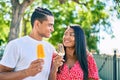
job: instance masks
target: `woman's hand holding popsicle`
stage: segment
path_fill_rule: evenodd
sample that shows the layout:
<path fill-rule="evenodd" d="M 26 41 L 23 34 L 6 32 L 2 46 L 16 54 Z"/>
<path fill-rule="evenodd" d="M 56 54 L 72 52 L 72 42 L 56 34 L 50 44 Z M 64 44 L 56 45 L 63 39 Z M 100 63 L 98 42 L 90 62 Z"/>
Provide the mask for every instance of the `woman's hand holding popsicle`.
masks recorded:
<path fill-rule="evenodd" d="M 64 48 L 63 44 L 58 44 L 58 55 L 62 56 L 62 58 L 65 54 Z"/>

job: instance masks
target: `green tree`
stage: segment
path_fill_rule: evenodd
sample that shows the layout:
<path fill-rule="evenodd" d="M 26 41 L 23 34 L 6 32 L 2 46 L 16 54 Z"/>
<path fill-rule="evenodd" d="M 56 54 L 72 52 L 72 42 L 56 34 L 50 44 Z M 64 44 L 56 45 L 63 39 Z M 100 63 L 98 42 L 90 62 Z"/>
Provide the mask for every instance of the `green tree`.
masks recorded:
<path fill-rule="evenodd" d="M 118 11 L 117 12 L 117 16 L 120 20 L 120 0 L 112 0 L 115 2 L 114 6 L 114 10 Z"/>
<path fill-rule="evenodd" d="M 9 8 L 9 3 L 6 3 L 6 1 L 2 0 L 0 2 L 0 31 L 1 29 L 0 34 L 0 45 L 1 45 L 7 42 L 8 38 L 9 29 L 10 21 L 10 15 L 8 15 L 12 12 L 11 11 Z"/>
<path fill-rule="evenodd" d="M 56 2 L 53 0 L 51 1 L 44 1 L 42 6 L 49 7 L 54 12 L 55 18 L 55 32 L 53 34 L 52 38 L 49 39 L 49 40 L 52 44 L 56 45 L 60 42 L 62 42 L 62 38 L 64 31 L 64 29 L 67 25 L 72 24 L 80 24 L 83 29 L 84 29 L 86 36 L 88 47 L 90 50 L 93 49 L 97 51 L 98 51 L 97 44 L 97 43 L 99 40 L 99 31 L 101 27 L 98 25 L 104 25 L 103 30 L 107 32 L 111 32 L 111 27 L 108 25 L 110 25 L 108 21 L 109 16 L 108 15 L 104 9 L 105 7 L 105 3 L 104 3 L 100 1 L 88 0 L 90 1 L 82 1 L 76 2 L 67 0 L 61 3 L 65 3 L 63 4 L 62 4 L 56 1 Z M 51 4 L 52 5 L 47 5 L 47 4 Z"/>
<path fill-rule="evenodd" d="M 111 29 L 109 22 L 109 18 L 108 14 L 105 10 L 105 6 L 106 6 L 104 2 L 101 2 L 101 0 L 65 0 L 29 0 L 11 0 L 11 5 L 13 6 L 8 9 L 11 10 L 12 8 L 12 14 L 10 14 L 12 22 L 11 20 L 11 22 L 9 38 L 9 40 L 15 39 L 15 38 L 19 37 L 19 33 L 21 37 L 22 36 L 28 34 L 30 31 L 30 19 L 31 13 L 37 5 L 48 8 L 54 13 L 55 19 L 55 31 L 52 36 L 49 40 L 50 42 L 56 46 L 59 42 L 62 42 L 62 38 L 64 31 L 64 29 L 67 25 L 72 24 L 80 24 L 83 29 L 84 29 L 86 35 L 87 45 L 88 43 L 88 48 L 91 49 L 98 50 L 97 47 L 97 43 L 99 40 L 99 32 L 101 28 L 100 24 L 101 25 L 103 25 L 102 29 L 107 32 L 112 32 Z M 22 24 L 20 27 L 20 23 L 22 19 Z"/>
<path fill-rule="evenodd" d="M 20 27 L 20 23 L 23 16 L 24 12 L 29 5 L 31 5 L 34 0 L 11 0 L 12 10 L 12 19 L 10 29 L 9 37 L 9 41 L 18 37 L 19 35 L 19 33 L 20 29 L 19 31 Z"/>

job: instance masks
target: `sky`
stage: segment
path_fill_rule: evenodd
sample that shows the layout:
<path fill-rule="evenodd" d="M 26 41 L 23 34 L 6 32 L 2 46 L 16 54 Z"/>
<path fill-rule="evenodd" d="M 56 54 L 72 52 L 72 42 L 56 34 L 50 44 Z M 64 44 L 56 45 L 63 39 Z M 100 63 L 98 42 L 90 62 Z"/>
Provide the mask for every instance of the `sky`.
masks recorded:
<path fill-rule="evenodd" d="M 120 19 L 117 19 L 116 14 L 116 12 L 112 12 L 112 16 L 110 13 L 110 19 L 111 25 L 113 32 L 113 36 L 114 34 L 115 38 L 111 38 L 111 36 L 107 34 L 107 33 L 102 31 L 101 33 L 100 31 L 100 36 L 103 37 L 101 36 L 105 36 L 105 37 L 104 41 L 103 39 L 100 39 L 99 50 L 100 48 L 100 54 L 113 54 L 114 50 L 117 50 L 117 54 L 118 52 L 120 55 Z M 107 7 L 106 5 L 106 11 L 109 12 L 109 10 L 110 6 L 114 7 L 112 6 L 117 5 L 113 2 L 111 1 L 113 0 L 107 0 L 106 3 Z"/>
<path fill-rule="evenodd" d="M 100 35 L 102 36 L 103 34 L 105 37 L 104 41 L 102 38 L 100 41 L 100 53 L 111 54 L 113 54 L 113 52 L 116 48 L 118 54 L 119 52 L 120 54 L 120 19 L 117 19 L 115 16 L 111 22 L 111 24 L 113 31 L 113 35 L 114 33 L 115 38 L 111 38 L 111 36 L 104 32 L 103 33 L 102 31 Z"/>

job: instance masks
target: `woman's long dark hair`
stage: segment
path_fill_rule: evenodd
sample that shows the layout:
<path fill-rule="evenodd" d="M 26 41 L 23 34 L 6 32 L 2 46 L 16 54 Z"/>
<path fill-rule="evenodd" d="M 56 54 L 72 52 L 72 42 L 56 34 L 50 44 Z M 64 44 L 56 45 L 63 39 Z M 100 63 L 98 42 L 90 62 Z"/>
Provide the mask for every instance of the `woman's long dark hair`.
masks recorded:
<path fill-rule="evenodd" d="M 86 47 L 86 43 L 84 31 L 82 29 L 79 25 L 76 25 L 72 26 L 68 26 L 73 29 L 75 34 L 75 52 L 74 52 L 76 56 L 83 71 L 84 75 L 84 80 L 88 80 L 88 65 L 87 58 Z M 62 66 L 58 69 L 58 73 L 60 73 L 60 69 L 61 69 L 64 67 Z M 64 59 L 66 62 L 66 56 L 65 54 Z M 66 49 L 65 47 L 65 51 L 66 53 Z"/>
<path fill-rule="evenodd" d="M 86 47 L 86 43 L 84 31 L 82 29 L 79 25 L 73 25 L 75 26 L 70 26 L 70 29 L 71 27 L 74 31 L 75 35 L 75 53 L 77 58 L 84 73 L 84 80 L 87 80 L 88 78 L 88 65 L 87 58 Z"/>

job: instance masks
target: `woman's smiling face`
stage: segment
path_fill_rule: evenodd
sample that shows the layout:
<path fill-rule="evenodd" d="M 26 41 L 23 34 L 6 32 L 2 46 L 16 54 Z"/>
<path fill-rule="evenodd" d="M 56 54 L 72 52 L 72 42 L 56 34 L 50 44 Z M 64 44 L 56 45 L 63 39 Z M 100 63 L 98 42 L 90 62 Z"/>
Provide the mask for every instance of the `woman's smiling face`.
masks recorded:
<path fill-rule="evenodd" d="M 73 48 L 75 45 L 75 37 L 74 30 L 72 28 L 68 27 L 64 33 L 63 38 L 63 43 L 65 47 Z"/>

